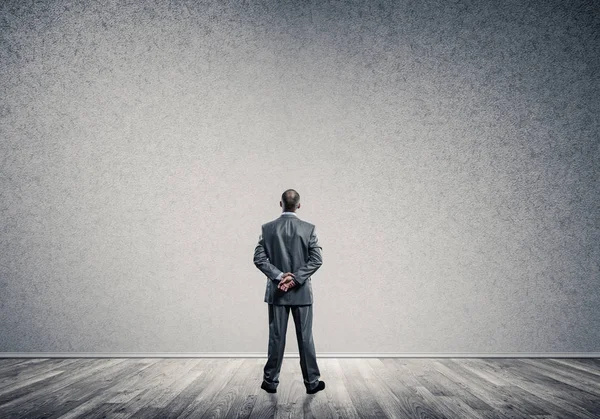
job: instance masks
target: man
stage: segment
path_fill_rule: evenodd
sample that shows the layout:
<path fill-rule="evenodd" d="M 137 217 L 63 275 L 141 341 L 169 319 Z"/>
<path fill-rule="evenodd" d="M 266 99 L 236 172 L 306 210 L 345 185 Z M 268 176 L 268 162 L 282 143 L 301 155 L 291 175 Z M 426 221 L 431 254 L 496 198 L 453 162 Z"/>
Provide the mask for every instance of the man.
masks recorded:
<path fill-rule="evenodd" d="M 276 393 L 284 352 L 289 314 L 290 310 L 294 321 L 299 350 L 300 362 L 304 384 L 308 394 L 313 394 L 325 388 L 325 383 L 319 380 L 320 372 L 317 363 L 312 331 L 313 307 L 313 298 L 311 277 L 322 264 L 322 248 L 319 243 L 314 225 L 298 218 L 296 210 L 300 208 L 300 197 L 297 191 L 289 189 L 282 194 L 280 205 L 283 210 L 281 216 L 274 220 L 262 225 L 258 243 L 254 252 L 254 265 L 267 276 L 267 281 L 264 302 L 268 303 L 269 327 L 268 359 L 265 365 L 261 388 L 270 393 Z"/>

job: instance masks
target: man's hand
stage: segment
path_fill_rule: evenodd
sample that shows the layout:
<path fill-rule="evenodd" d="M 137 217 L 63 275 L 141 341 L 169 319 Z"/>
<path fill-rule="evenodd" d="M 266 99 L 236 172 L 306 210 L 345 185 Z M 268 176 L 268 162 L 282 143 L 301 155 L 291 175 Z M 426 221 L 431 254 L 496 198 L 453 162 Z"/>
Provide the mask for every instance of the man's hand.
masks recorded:
<path fill-rule="evenodd" d="M 293 273 L 289 272 L 285 272 L 287 273 L 284 273 L 280 281 L 279 280 L 278 288 L 283 291 L 285 292 L 296 285 L 295 281 L 292 280 L 296 277 L 294 277 Z"/>

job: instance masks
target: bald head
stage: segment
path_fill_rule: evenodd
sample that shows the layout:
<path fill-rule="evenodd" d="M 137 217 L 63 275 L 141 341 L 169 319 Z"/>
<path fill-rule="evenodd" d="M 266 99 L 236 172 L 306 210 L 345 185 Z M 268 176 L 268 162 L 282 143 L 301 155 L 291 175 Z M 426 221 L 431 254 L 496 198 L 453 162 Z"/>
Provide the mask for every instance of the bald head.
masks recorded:
<path fill-rule="evenodd" d="M 281 201 L 280 205 L 281 205 L 284 211 L 291 212 L 295 212 L 296 209 L 300 207 L 300 196 L 297 191 L 293 189 L 289 189 L 284 191 L 281 197 Z"/>

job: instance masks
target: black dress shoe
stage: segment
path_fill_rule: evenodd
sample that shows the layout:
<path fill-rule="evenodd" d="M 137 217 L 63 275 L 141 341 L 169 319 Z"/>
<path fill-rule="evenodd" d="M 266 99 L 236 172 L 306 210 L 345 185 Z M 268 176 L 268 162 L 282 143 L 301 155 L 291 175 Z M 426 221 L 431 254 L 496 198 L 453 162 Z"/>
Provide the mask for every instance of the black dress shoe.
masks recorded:
<path fill-rule="evenodd" d="M 306 393 L 309 394 L 314 394 L 324 389 L 325 387 L 325 382 L 321 381 L 320 380 L 317 386 L 317 387 L 311 390 L 307 389 Z"/>
<path fill-rule="evenodd" d="M 263 389 L 269 393 L 276 393 L 277 391 L 278 390 L 267 387 L 265 382 L 263 381 L 261 385 L 261 389 Z"/>

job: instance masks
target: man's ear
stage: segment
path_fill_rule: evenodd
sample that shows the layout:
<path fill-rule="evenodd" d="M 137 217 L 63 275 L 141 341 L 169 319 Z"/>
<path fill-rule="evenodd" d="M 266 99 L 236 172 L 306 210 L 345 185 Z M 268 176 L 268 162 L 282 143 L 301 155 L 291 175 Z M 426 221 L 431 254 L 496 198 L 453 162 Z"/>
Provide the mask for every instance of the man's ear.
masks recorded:
<path fill-rule="evenodd" d="M 301 203 L 298 203 L 297 208 L 299 209 L 301 207 Z"/>
<path fill-rule="evenodd" d="M 282 201 L 280 201 L 280 207 L 282 207 L 283 209 Z"/>

